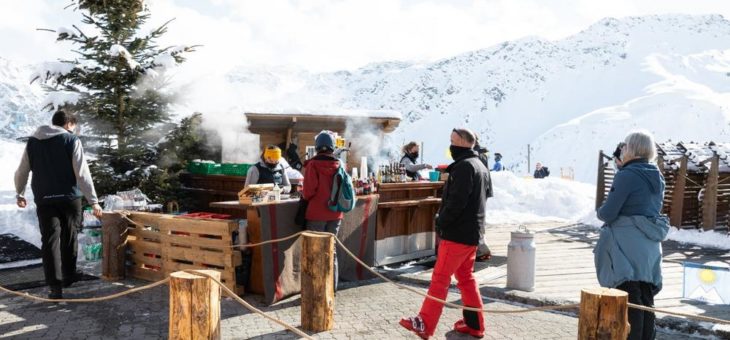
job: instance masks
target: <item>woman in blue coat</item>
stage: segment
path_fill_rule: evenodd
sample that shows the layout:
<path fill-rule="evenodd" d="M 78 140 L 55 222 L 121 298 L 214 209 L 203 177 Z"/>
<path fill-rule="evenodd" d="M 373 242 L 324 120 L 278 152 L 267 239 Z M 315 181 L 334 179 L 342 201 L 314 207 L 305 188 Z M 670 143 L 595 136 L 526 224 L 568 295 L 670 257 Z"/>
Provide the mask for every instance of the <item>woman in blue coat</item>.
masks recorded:
<path fill-rule="evenodd" d="M 665 185 L 664 178 L 655 163 L 656 153 L 653 136 L 647 132 L 634 132 L 627 136 L 620 155 L 622 166 L 615 176 L 613 184 L 605 202 L 597 211 L 597 217 L 606 224 L 601 228 L 599 240 L 594 251 L 596 269 L 599 283 L 605 287 L 616 288 L 627 292 L 630 303 L 653 307 L 654 297 L 662 288 L 661 262 L 662 258 L 661 242 L 667 235 L 669 228 L 667 217 L 661 215 Z M 655 313 L 629 308 L 628 315 L 631 328 L 628 339 L 655 339 Z"/>

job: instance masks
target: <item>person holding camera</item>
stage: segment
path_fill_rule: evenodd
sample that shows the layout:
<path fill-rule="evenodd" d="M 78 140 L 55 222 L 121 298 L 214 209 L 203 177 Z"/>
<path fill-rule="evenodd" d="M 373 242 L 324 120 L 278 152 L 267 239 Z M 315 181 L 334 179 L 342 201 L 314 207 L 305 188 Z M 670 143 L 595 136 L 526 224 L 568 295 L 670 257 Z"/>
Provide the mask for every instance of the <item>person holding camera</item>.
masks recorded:
<path fill-rule="evenodd" d="M 661 270 L 662 254 L 661 244 L 669 230 L 669 223 L 667 218 L 661 214 L 665 185 L 663 176 L 654 162 L 656 155 L 654 139 L 650 133 L 641 131 L 632 133 L 626 137 L 624 145 L 620 145 L 616 160 L 620 169 L 615 175 L 613 184 L 605 202 L 597 211 L 597 217 L 606 223 L 601 229 L 599 239 L 594 250 L 594 258 L 598 280 L 601 286 L 620 289 L 628 293 L 628 302 L 653 308 L 654 296 L 662 289 L 662 274 Z M 651 312 L 630 308 L 628 314 L 631 329 L 628 339 L 655 339 L 655 314 Z"/>

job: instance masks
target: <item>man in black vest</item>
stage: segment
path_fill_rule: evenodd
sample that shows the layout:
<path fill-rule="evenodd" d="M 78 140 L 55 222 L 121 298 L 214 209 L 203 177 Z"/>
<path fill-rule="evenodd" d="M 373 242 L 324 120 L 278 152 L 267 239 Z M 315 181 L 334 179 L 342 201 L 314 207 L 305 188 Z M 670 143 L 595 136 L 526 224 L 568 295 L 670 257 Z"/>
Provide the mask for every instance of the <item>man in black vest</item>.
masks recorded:
<path fill-rule="evenodd" d="M 24 195 L 30 172 L 33 172 L 31 183 L 42 239 L 42 257 L 46 282 L 50 287 L 49 299 L 62 299 L 62 287 L 68 287 L 77 280 L 80 273 L 76 272 L 77 249 L 77 229 L 81 228 L 83 216 L 81 200 L 82 194 L 92 206 L 94 215 L 100 218 L 102 214 L 80 140 L 72 132 L 77 124 L 77 117 L 60 109 L 52 117 L 52 126 L 47 125 L 39 127 L 28 141 L 20 164 L 15 174 L 17 205 L 21 208 L 28 206 Z"/>

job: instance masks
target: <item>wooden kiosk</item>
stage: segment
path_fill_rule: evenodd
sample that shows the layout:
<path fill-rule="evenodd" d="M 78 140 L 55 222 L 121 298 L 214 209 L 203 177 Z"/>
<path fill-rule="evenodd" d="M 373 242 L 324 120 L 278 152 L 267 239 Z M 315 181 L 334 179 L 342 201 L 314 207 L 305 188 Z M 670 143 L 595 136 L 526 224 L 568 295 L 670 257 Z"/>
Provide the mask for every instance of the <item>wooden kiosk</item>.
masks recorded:
<path fill-rule="evenodd" d="M 434 218 L 441 201 L 441 195 L 444 182 L 381 183 L 378 193 L 359 196 L 354 210 L 346 214 L 337 237 L 353 252 L 369 266 L 379 266 L 432 255 L 435 251 Z M 198 210 L 228 214 L 239 220 L 238 239 L 249 244 L 286 237 L 302 230 L 293 222 L 299 202 L 295 199 L 247 204 L 239 203 L 237 194 L 243 187 L 245 177 L 214 175 L 200 175 L 182 174 L 181 180 L 202 202 Z M 357 129 L 346 131 L 351 120 L 356 119 L 361 127 L 363 122 L 382 136 L 392 131 L 400 124 L 400 118 L 391 112 L 380 114 L 376 112 L 361 116 L 346 114 L 289 114 L 245 113 L 249 123 L 249 130 L 259 136 L 260 145 L 284 145 L 286 150 L 292 144 L 297 145 L 298 156 L 303 160 L 308 146 L 313 146 L 316 134 L 323 130 L 335 131 L 353 143 L 348 159 L 349 166 L 359 166 L 360 150 L 355 141 L 357 136 L 349 136 L 345 133 L 358 133 Z M 291 240 L 276 244 L 269 244 L 252 249 L 249 284 L 246 291 L 264 295 L 265 302 L 272 303 L 292 294 L 298 293 L 300 288 L 300 269 L 299 265 L 300 241 Z M 338 250 L 339 278 L 346 280 L 359 280 L 371 278 L 370 274 L 343 252 Z"/>

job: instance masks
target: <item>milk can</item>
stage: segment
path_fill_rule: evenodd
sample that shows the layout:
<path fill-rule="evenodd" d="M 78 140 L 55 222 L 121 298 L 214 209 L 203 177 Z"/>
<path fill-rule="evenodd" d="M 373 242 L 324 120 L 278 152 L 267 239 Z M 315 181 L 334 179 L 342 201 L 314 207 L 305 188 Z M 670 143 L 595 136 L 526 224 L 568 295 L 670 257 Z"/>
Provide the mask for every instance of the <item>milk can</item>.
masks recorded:
<path fill-rule="evenodd" d="M 507 288 L 528 291 L 533 291 L 535 282 L 535 250 L 534 233 L 530 231 L 524 226 L 520 226 L 517 231 L 511 233 L 511 239 L 508 248 L 507 271 Z"/>

